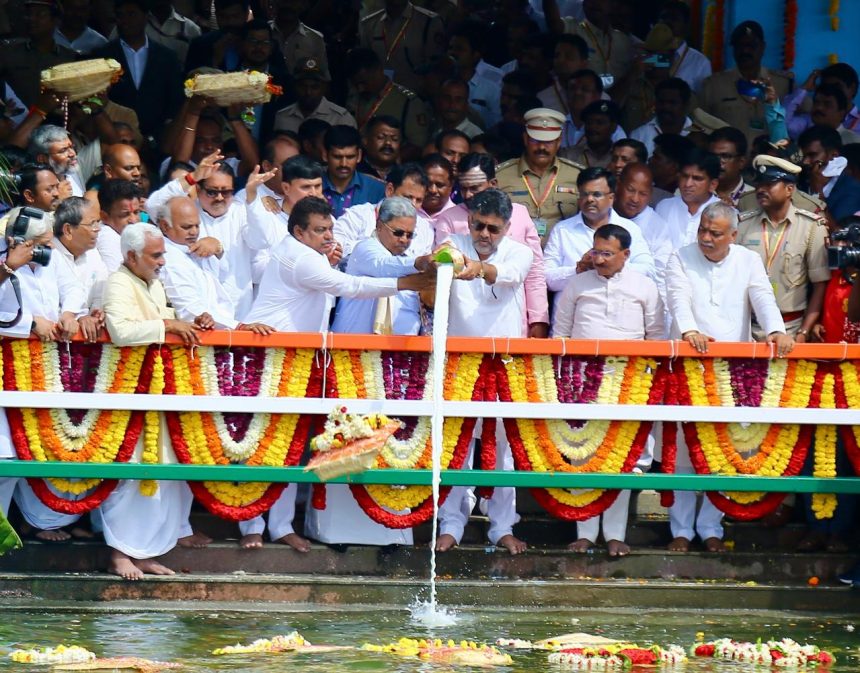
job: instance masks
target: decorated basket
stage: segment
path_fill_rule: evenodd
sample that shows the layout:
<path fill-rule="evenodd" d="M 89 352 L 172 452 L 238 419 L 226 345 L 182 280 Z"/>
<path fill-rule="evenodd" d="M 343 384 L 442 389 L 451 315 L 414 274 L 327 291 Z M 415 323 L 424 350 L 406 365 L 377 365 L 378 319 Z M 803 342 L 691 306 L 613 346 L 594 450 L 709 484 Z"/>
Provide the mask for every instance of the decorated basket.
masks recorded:
<path fill-rule="evenodd" d="M 255 105 L 269 102 L 273 94 L 281 94 L 281 88 L 271 83 L 271 79 L 268 74 L 255 71 L 243 71 L 230 73 L 208 74 L 197 74 L 185 81 L 185 93 L 188 98 L 197 95 L 213 100 L 218 106 L 224 107 L 235 104 L 248 105 Z"/>
<path fill-rule="evenodd" d="M 58 65 L 41 72 L 41 85 L 43 89 L 52 91 L 66 98 L 71 102 L 81 101 L 106 90 L 120 78 L 122 74 L 121 65 L 114 59 L 92 59 Z"/>

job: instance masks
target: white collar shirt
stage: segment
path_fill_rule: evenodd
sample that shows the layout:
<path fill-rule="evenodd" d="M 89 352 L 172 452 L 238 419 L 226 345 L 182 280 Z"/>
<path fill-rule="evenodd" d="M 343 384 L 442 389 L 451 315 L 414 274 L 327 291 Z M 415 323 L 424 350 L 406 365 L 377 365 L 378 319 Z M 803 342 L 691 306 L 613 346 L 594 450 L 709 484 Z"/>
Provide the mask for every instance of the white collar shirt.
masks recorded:
<path fill-rule="evenodd" d="M 452 284 L 449 307 L 449 336 L 481 336 L 521 338 L 527 336 L 523 318 L 525 307 L 525 297 L 524 282 L 533 262 L 534 254 L 530 248 L 507 237 L 502 237 L 495 252 L 483 261 L 494 266 L 497 271 L 496 281 L 491 285 L 482 279 L 466 280 L 455 279 Z M 468 258 L 475 260 L 480 259 L 470 235 L 452 234 L 447 240 Z"/>
<path fill-rule="evenodd" d="M 660 201 L 655 208 L 657 214 L 667 222 L 666 236 L 674 251 L 697 240 L 697 234 L 702 212 L 709 205 L 720 200 L 716 195 L 711 195 L 709 199 L 697 209 L 695 213 L 691 215 L 681 196 L 677 195 Z"/>
<path fill-rule="evenodd" d="M 630 138 L 637 140 L 645 144 L 650 157 L 653 153 L 655 148 L 654 143 L 655 138 L 663 133 L 655 116 L 643 125 L 633 130 L 630 135 Z M 692 129 L 693 121 L 686 116 L 680 136 L 688 136 Z"/>
<path fill-rule="evenodd" d="M 397 278 L 372 278 L 348 275 L 332 268 L 326 257 L 288 235 L 272 252 L 271 257 L 261 280 L 257 297 L 245 322 L 262 322 L 284 332 L 328 332 L 330 312 L 336 297 L 375 298 L 394 295 L 397 291 Z"/>
<path fill-rule="evenodd" d="M 372 236 L 361 241 L 355 247 L 346 266 L 346 274 L 379 278 L 397 278 L 417 272 L 414 266 L 414 257 L 406 255 L 396 256 L 386 249 L 376 237 Z M 335 316 L 332 326 L 332 332 L 372 334 L 377 302 L 385 299 L 351 298 L 343 297 L 338 302 Z M 421 325 L 419 309 L 420 305 L 417 291 L 398 291 L 390 300 L 392 333 L 399 335 L 417 335 Z"/>
<path fill-rule="evenodd" d="M 349 207 L 335 222 L 333 230 L 335 240 L 343 246 L 343 256 L 346 260 L 360 242 L 372 236 L 376 229 L 378 204 L 364 203 Z M 419 212 L 416 218 L 415 236 L 407 250 L 407 254 L 416 257 L 430 253 L 433 247 L 434 227 L 426 217 Z"/>
<path fill-rule="evenodd" d="M 767 334 L 785 331 L 785 326 L 776 302 L 772 287 L 759 254 L 742 246 L 731 245 L 727 256 L 719 262 L 713 262 L 704 257 L 696 242 L 675 251 L 668 262 L 666 278 L 669 309 L 672 316 L 672 338 L 680 338 L 684 333 L 695 330 L 712 337 L 717 341 L 740 342 L 751 341 L 751 311 L 755 312 L 758 321 Z"/>
<path fill-rule="evenodd" d="M 67 271 L 71 271 L 81 283 L 87 295 L 87 305 L 90 309 L 97 308 L 102 309 L 105 286 L 110 273 L 97 249 L 88 250 L 76 258 L 72 254 L 61 241 L 55 238 L 53 243 L 54 249 L 52 256 L 60 259 L 56 260 L 67 266 Z"/>
<path fill-rule="evenodd" d="M 108 41 L 102 34 L 87 26 L 81 34 L 73 40 L 69 40 L 60 30 L 59 27 L 55 28 L 54 35 L 54 41 L 58 44 L 78 52 L 84 55 L 88 54 L 106 45 Z"/>
<path fill-rule="evenodd" d="M 600 275 L 593 269 L 577 275 L 570 281 L 556 301 L 553 325 L 553 336 L 562 338 L 627 340 L 662 339 L 666 337 L 663 302 L 653 280 L 625 266 L 612 277 L 607 278 Z"/>
<path fill-rule="evenodd" d="M 136 51 L 123 40 L 119 40 L 126 58 L 132 79 L 136 89 L 139 89 L 146 66 L 148 56 L 149 40 L 148 36 L 145 36 L 144 45 Z"/>
<path fill-rule="evenodd" d="M 97 239 L 96 248 L 109 273 L 117 271 L 123 262 L 121 250 L 121 236 L 110 225 L 103 223 Z"/>
<path fill-rule="evenodd" d="M 166 294 L 176 313 L 178 319 L 192 322 L 203 313 L 209 313 L 219 329 L 235 329 L 238 324 L 233 303 L 229 294 L 215 275 L 209 271 L 205 271 L 186 247 L 165 238 L 165 264 L 160 275 Z"/>
<path fill-rule="evenodd" d="M 704 80 L 712 75 L 712 66 L 710 60 L 701 52 L 689 46 L 685 40 L 676 51 L 676 60 L 672 67 L 671 76 L 677 77 L 685 81 L 695 93 L 700 93 Z"/>
<path fill-rule="evenodd" d="M 585 223 L 581 213 L 556 224 L 551 231 L 544 249 L 544 259 L 548 290 L 556 292 L 562 291 L 569 280 L 576 275 L 576 265 L 588 251 L 593 248 L 594 230 Z M 622 217 L 612 210 L 610 214 L 609 223 L 624 227 L 631 235 L 630 258 L 626 264 L 631 268 L 653 278 L 655 274 L 654 259 L 639 227 L 632 221 Z"/>
<path fill-rule="evenodd" d="M 469 87 L 469 106 L 479 113 L 484 122 L 485 128 L 490 128 L 500 121 L 501 116 L 500 109 L 500 95 L 501 89 L 499 81 L 494 81 L 495 78 L 487 78 L 478 69 L 468 83 Z"/>

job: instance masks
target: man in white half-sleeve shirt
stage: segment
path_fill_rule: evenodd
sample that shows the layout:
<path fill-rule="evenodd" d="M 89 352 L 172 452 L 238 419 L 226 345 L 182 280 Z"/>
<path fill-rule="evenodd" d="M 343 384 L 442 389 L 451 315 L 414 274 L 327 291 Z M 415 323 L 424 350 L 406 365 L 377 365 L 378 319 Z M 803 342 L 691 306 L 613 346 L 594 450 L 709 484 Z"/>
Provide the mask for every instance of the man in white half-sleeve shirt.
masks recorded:
<path fill-rule="evenodd" d="M 550 233 L 544 252 L 547 285 L 550 291 L 558 292 L 563 290 L 568 281 L 578 273 L 592 268 L 590 253 L 592 248 L 594 231 L 605 224 L 616 224 L 628 230 L 632 238 L 629 267 L 649 277 L 655 277 L 654 260 L 640 229 L 635 223 L 618 215 L 613 208 L 616 179 L 613 173 L 604 168 L 594 167 L 583 170 L 576 179 L 579 192 L 579 214 L 559 222 Z"/>
<path fill-rule="evenodd" d="M 498 189 L 488 189 L 473 196 L 469 202 L 469 234 L 451 234 L 445 242 L 462 253 L 466 259 L 466 265 L 453 282 L 450 299 L 449 336 L 482 336 L 522 338 L 527 335 L 522 317 L 525 307 L 524 281 L 532 265 L 534 254 L 529 248 L 507 236 L 512 210 L 510 196 Z M 527 544 L 513 536 L 513 525 L 517 522 L 515 488 L 497 487 L 486 504 L 490 523 L 488 536 L 491 543 L 506 548 L 512 555 L 525 551 Z M 467 487 L 454 487 L 439 512 L 440 532 L 435 550 L 445 552 L 459 544 L 473 506 Z M 513 460 L 501 420 L 496 425 L 497 452 L 496 469 L 508 471 L 513 469 Z M 473 449 L 470 450 L 466 465 L 471 467 Z M 475 437 L 481 436 L 480 426 L 475 428 Z"/>
<path fill-rule="evenodd" d="M 709 341 L 743 342 L 752 340 L 751 315 L 753 310 L 777 356 L 783 357 L 792 350 L 795 341 L 785 334 L 785 326 L 764 266 L 758 253 L 734 244 L 737 237 L 738 211 L 718 200 L 703 210 L 696 241 L 673 253 L 668 264 L 666 278 L 669 307 L 672 317 L 672 338 L 682 338 L 701 353 L 707 352 Z M 674 504 L 669 511 L 673 539 L 669 546 L 670 551 L 687 551 L 696 532 L 702 540 L 706 551 L 716 552 L 725 550 L 722 540 L 721 512 L 705 497 L 696 516 L 696 493 L 687 491 L 675 491 Z M 683 432 L 679 430 L 676 473 L 693 473 Z"/>
<path fill-rule="evenodd" d="M 102 224 L 95 247 L 110 273 L 119 269 L 123 262 L 120 243 L 121 234 L 126 225 L 140 222 L 140 206 L 142 193 L 137 185 L 130 180 L 118 179 L 110 179 L 105 181 L 97 193 Z"/>
<path fill-rule="evenodd" d="M 292 207 L 288 223 L 289 233 L 274 249 L 260 283 L 258 295 L 246 321 L 251 322 L 264 322 L 283 332 L 327 332 L 329 327 L 329 317 L 336 297 L 371 299 L 392 296 L 403 290 L 421 290 L 432 285 L 433 275 L 417 273 L 396 278 L 373 278 L 348 275 L 332 268 L 329 257 L 335 245 L 330 206 L 323 198 L 307 196 Z M 269 534 L 273 541 L 289 545 L 301 552 L 310 551 L 309 543 L 294 532 L 292 524 L 295 512 L 296 485 L 290 483 L 269 512 Z M 245 548 L 259 547 L 262 543 L 263 522 L 259 517 L 239 524 L 243 536 L 239 544 Z"/>
<path fill-rule="evenodd" d="M 677 250 L 696 241 L 697 233 L 702 212 L 708 205 L 719 200 L 715 193 L 718 186 L 721 167 L 719 158 L 715 154 L 693 147 L 682 160 L 678 186 L 680 194 L 660 201 L 655 210 L 669 225 L 665 235 L 672 249 Z"/>
<path fill-rule="evenodd" d="M 408 199 L 417 210 L 415 232 L 407 252 L 414 257 L 429 253 L 433 246 L 434 230 L 428 218 L 421 208 L 428 186 L 428 178 L 422 167 L 416 163 L 407 163 L 393 166 L 385 178 L 385 198 L 396 196 Z M 377 226 L 377 205 L 368 203 L 351 206 L 334 222 L 334 238 L 343 247 L 343 259 L 347 261 L 357 244 L 373 234 Z"/>
<path fill-rule="evenodd" d="M 663 302 L 655 284 L 651 279 L 625 266 L 630 254 L 631 236 L 627 230 L 617 225 L 605 224 L 595 232 L 591 258 L 594 269 L 575 275 L 557 299 L 552 334 L 557 338 L 613 340 L 658 340 L 666 338 Z M 594 546 L 600 531 L 601 517 L 603 537 L 610 557 L 625 556 L 631 551 L 625 541 L 630 490 L 621 490 L 613 503 L 602 514 L 577 523 L 577 540 L 567 547 L 577 553 L 585 553 Z M 640 472 L 651 465 L 651 437 L 634 470 Z"/>
<path fill-rule="evenodd" d="M 430 269 L 430 255 L 415 258 L 408 252 L 415 233 L 417 212 L 413 204 L 405 198 L 395 196 L 383 200 L 378 208 L 378 218 L 375 232 L 356 246 L 347 263 L 346 270 L 349 275 L 382 278 L 395 278 Z M 322 510 L 311 507 L 306 509 L 305 533 L 310 537 L 328 544 L 413 545 L 412 529 L 392 529 L 375 522 L 358 506 L 347 485 L 329 484 L 324 486 L 326 493 L 326 507 Z M 415 291 L 401 291 L 394 295 L 375 299 L 345 297 L 339 300 L 331 331 L 339 333 L 417 335 L 421 324 L 419 313 L 419 297 Z"/>

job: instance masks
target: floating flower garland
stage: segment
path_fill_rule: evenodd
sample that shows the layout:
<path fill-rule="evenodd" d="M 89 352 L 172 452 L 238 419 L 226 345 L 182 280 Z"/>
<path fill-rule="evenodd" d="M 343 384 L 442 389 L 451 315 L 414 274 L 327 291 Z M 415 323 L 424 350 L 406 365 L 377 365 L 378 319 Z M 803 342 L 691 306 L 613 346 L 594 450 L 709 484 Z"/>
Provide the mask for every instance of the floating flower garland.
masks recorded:
<path fill-rule="evenodd" d="M 247 645 L 238 644 L 215 649 L 211 653 L 215 655 L 251 654 L 256 653 L 274 653 L 290 651 L 312 645 L 300 633 L 294 631 L 285 635 L 277 635 L 270 639 L 258 639 Z"/>
<path fill-rule="evenodd" d="M 605 670 L 630 668 L 634 666 L 656 666 L 671 667 L 683 664 L 688 660 L 682 647 L 675 645 L 665 648 L 655 645 L 649 648 L 643 648 L 633 644 L 619 644 L 598 647 L 566 648 L 548 655 L 548 662 L 569 670 Z"/>
<path fill-rule="evenodd" d="M 68 646 L 62 644 L 55 647 L 36 648 L 27 650 L 17 649 L 9 653 L 9 658 L 16 663 L 23 663 L 44 665 L 74 663 L 92 661 L 96 659 L 96 654 L 82 647 L 74 645 Z"/>
<path fill-rule="evenodd" d="M 365 644 L 360 648 L 364 651 L 390 654 L 401 657 L 416 658 L 442 663 L 481 665 L 509 665 L 513 662 L 511 657 L 494 646 L 463 640 L 458 642 L 453 640 L 400 638 L 397 642 L 384 645 Z"/>
<path fill-rule="evenodd" d="M 831 653 L 809 644 L 802 645 L 791 639 L 750 642 L 735 641 L 727 637 L 712 641 L 691 646 L 690 654 L 695 657 L 714 658 L 760 665 L 770 665 L 779 667 L 830 666 L 835 660 Z"/>

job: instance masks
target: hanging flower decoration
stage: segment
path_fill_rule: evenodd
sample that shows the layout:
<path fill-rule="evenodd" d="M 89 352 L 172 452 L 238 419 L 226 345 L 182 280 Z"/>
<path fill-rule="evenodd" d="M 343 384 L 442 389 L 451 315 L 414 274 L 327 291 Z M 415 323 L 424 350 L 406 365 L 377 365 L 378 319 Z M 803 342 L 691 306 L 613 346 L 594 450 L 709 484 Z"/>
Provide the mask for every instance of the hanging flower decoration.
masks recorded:
<path fill-rule="evenodd" d="M 795 63 L 797 26 L 798 16 L 798 4 L 797 0 L 786 0 L 784 23 L 785 37 L 784 35 L 783 66 L 783 70 L 793 70 Z"/>
<path fill-rule="evenodd" d="M 839 14 L 840 8 L 840 0 L 829 0 L 829 17 L 831 30 L 834 32 L 839 32 L 840 22 Z"/>

